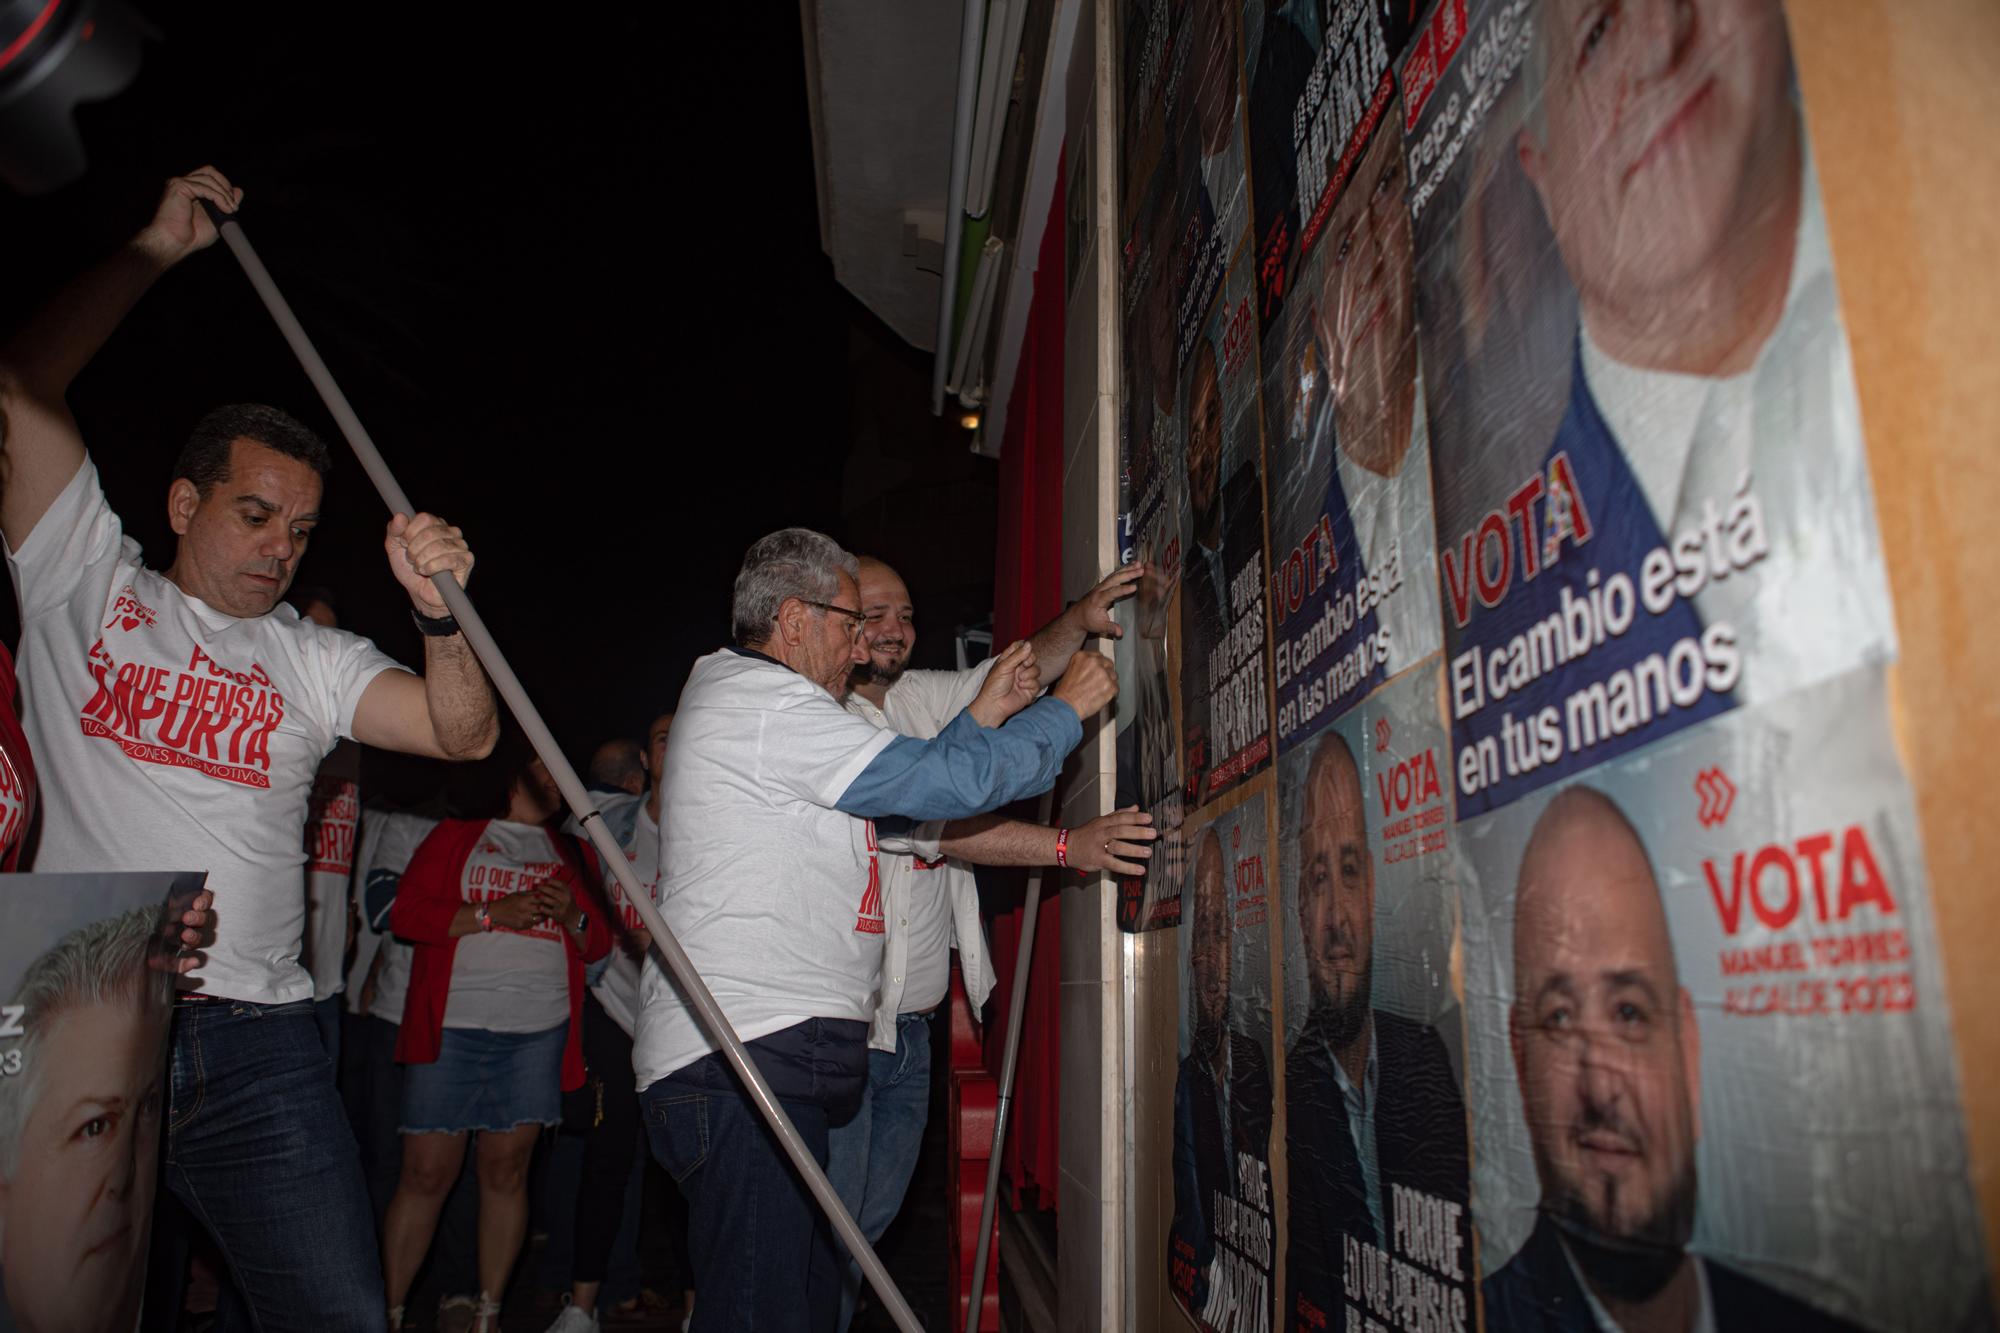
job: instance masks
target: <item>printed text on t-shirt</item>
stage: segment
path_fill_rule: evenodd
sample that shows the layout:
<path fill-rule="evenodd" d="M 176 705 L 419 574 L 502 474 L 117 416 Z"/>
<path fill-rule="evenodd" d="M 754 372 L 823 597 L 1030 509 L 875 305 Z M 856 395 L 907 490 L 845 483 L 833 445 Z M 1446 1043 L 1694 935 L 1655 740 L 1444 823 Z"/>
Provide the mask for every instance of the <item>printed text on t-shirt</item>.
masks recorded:
<path fill-rule="evenodd" d="M 270 738 L 284 718 L 284 699 L 261 664 L 253 662 L 247 671 L 231 669 L 195 646 L 184 670 L 114 660 L 101 637 L 88 651 L 87 666 L 97 689 L 81 711 L 81 728 L 86 735 L 115 742 L 134 760 L 192 769 L 207 776 L 258 788 L 270 788 Z"/>

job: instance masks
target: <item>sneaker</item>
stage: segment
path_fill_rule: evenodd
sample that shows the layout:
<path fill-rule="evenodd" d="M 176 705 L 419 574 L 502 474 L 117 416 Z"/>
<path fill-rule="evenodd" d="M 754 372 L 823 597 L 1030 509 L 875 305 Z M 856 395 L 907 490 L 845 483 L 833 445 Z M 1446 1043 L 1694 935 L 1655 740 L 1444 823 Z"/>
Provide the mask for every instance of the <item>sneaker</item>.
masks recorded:
<path fill-rule="evenodd" d="M 441 1299 L 438 1306 L 436 1328 L 438 1333 L 470 1333 L 478 1310 L 478 1303 L 475 1297 L 468 1295 L 455 1295 Z"/>
<path fill-rule="evenodd" d="M 573 1305 L 566 1305 L 553 1323 L 549 1327 L 546 1333 L 596 1333 L 600 1326 L 596 1313 L 585 1313 Z"/>

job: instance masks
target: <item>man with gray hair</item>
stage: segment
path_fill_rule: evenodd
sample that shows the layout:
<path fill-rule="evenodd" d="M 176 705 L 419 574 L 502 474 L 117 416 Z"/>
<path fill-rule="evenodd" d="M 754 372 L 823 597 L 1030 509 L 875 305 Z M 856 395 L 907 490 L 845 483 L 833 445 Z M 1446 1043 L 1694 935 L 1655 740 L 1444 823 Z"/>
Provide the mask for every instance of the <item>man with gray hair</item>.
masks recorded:
<path fill-rule="evenodd" d="M 732 620 L 735 645 L 698 660 L 683 690 L 662 772 L 659 907 L 820 1164 L 826 1162 L 828 1128 L 854 1113 L 866 1075 L 868 1027 L 882 966 L 884 921 L 876 819 L 935 820 L 971 817 L 1048 788 L 1090 719 L 1115 697 L 1115 675 L 1108 658 L 1080 654 L 1050 697 L 1034 702 L 1040 676 L 1028 643 L 1003 652 L 975 701 L 930 741 L 898 736 L 846 711 L 837 700 L 850 668 L 867 660 L 856 561 L 829 538 L 791 527 L 753 543 L 736 580 Z M 741 1326 L 775 1330 L 823 1328 L 834 1316 L 838 1284 L 810 1283 L 813 1248 L 833 1243 L 825 1226 L 815 1235 L 815 1207 L 712 1040 L 656 960 L 648 959 L 633 1059 L 651 1147 L 689 1199 L 691 1258 L 703 1307 Z"/>
<path fill-rule="evenodd" d="M 0 1277 L 6 1289 L 0 1319 L 24 1330 L 83 1330 L 128 1333 L 136 1324 L 143 1291 L 160 1141 L 165 1046 L 173 977 L 160 909 L 144 908 L 79 927 L 34 962 L 7 1008 L 14 1039 L 0 1046 Z"/>

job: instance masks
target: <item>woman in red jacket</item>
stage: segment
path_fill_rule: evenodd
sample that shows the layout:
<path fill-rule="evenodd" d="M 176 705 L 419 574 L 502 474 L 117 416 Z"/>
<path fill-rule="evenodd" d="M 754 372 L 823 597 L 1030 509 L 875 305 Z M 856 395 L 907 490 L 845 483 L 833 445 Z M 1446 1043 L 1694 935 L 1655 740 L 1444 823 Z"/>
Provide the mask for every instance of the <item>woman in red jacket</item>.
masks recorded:
<path fill-rule="evenodd" d="M 539 1131 L 561 1120 L 561 1094 L 584 1083 L 579 1013 L 585 988 L 584 965 L 607 954 L 613 935 L 600 895 L 596 862 L 568 836 L 544 827 L 561 806 L 555 785 L 539 759 L 523 765 L 517 754 L 492 770 L 507 778 L 505 801 L 486 802 L 499 818 L 445 820 L 420 846 L 400 882 L 390 918 L 393 932 L 416 945 L 396 1059 L 406 1065 L 401 1176 L 384 1222 L 384 1266 L 391 1328 L 400 1328 L 403 1302 L 428 1249 L 442 1204 L 458 1177 L 469 1134 L 477 1134 L 479 1196 L 478 1263 L 481 1287 L 477 1333 L 499 1329 L 499 1302 L 527 1227 L 526 1172 Z"/>

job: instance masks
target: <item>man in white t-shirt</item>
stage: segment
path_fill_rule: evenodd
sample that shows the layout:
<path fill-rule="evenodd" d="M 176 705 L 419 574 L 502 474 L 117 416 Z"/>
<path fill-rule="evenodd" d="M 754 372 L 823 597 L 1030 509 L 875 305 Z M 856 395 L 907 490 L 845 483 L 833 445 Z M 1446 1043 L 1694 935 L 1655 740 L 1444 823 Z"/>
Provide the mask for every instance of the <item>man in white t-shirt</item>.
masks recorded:
<path fill-rule="evenodd" d="M 935 859 L 882 848 L 878 853 L 886 934 L 881 982 L 871 1026 L 868 1076 L 857 1115 L 829 1133 L 828 1176 L 871 1243 L 879 1239 L 898 1212 L 919 1155 L 930 1104 L 931 1020 L 949 993 L 951 950 L 957 948 L 973 1014 L 980 1014 L 995 984 L 980 917 L 977 886 L 968 864 L 1057 866 L 1142 875 L 1153 833 L 1148 815 L 1118 810 L 1071 831 L 990 815 L 920 831 L 919 846 L 938 845 Z M 850 673 L 846 707 L 879 728 L 920 740 L 935 736 L 978 697 L 996 663 L 992 659 L 963 671 L 908 670 L 915 643 L 914 609 L 907 587 L 893 568 L 863 556 L 858 577 L 868 658 Z M 1135 564 L 1117 570 L 1028 640 L 1038 673 L 1044 682 L 1058 679 L 1090 635 L 1121 636 L 1109 608 L 1135 588 L 1143 567 Z M 860 1266 L 847 1262 L 836 1330 L 847 1328 L 861 1287 Z"/>
<path fill-rule="evenodd" d="M 219 408 L 199 424 L 176 465 L 166 504 L 178 546 L 166 571 L 149 570 L 108 505 L 64 398 L 72 379 L 156 278 L 218 237 L 201 202 L 232 212 L 242 195 L 210 167 L 169 182 L 154 218 L 130 243 L 78 279 L 0 351 L 0 402 L 8 477 L 0 513 L 23 623 L 19 665 L 27 730 L 46 782 L 34 867 L 45 872 L 201 868 L 214 895 L 215 938 L 175 1006 L 165 1183 L 214 1236 L 234 1279 L 222 1294 L 222 1322 L 269 1329 L 382 1330 L 386 1319 L 364 1179 L 312 1016 L 312 980 L 299 961 L 305 915 L 304 828 L 315 770 L 340 738 L 437 758 L 468 759 L 489 753 L 498 730 L 491 688 L 429 579 L 445 571 L 464 582 L 474 560 L 459 531 L 432 515 L 392 517 L 386 552 L 425 635 L 426 674 L 406 672 L 366 640 L 304 620 L 282 600 L 318 517 L 328 450 L 306 427 L 268 406 Z"/>
<path fill-rule="evenodd" d="M 867 657 L 854 559 L 821 533 L 787 528 L 752 545 L 734 584 L 733 646 L 698 660 L 682 692 L 661 780 L 661 912 L 817 1159 L 826 1161 L 828 1127 L 854 1114 L 866 1075 L 867 1030 L 880 980 L 885 925 L 875 818 L 932 820 L 970 817 L 1048 788 L 1090 719 L 1115 697 L 1115 671 L 1101 654 L 1079 656 L 1051 696 L 1030 704 L 1040 680 L 1025 642 L 1003 652 L 975 703 L 929 741 L 894 735 L 843 709 L 836 699 L 850 668 Z M 648 957 L 634 1059 L 652 1150 L 688 1196 L 695 1289 L 744 1325 L 773 1330 L 824 1328 L 837 1308 L 838 1284 L 812 1284 L 816 1246 L 831 1252 L 830 1229 L 816 1227 L 810 1198 L 677 985 Z"/>

